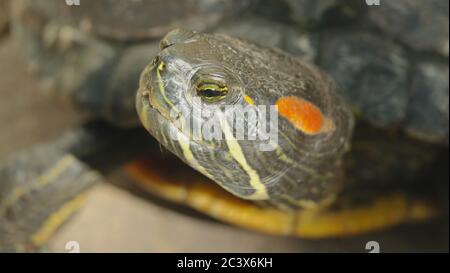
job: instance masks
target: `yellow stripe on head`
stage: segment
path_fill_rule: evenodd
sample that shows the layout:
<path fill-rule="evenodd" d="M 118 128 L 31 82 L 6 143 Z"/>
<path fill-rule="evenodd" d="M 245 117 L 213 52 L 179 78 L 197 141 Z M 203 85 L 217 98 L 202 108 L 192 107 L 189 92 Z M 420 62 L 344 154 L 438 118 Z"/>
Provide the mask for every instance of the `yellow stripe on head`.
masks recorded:
<path fill-rule="evenodd" d="M 221 118 L 221 124 L 222 130 L 225 136 L 225 139 L 231 155 L 240 165 L 244 170 L 250 178 L 249 182 L 252 187 L 255 191 L 251 196 L 245 196 L 245 198 L 256 200 L 263 200 L 268 198 L 268 194 L 265 185 L 261 181 L 258 174 L 247 162 L 243 152 L 238 141 L 234 137 L 230 128 L 225 118 Z"/>
<path fill-rule="evenodd" d="M 162 61 L 161 61 L 156 70 L 156 74 L 158 83 L 159 90 L 164 100 L 170 107 L 174 108 L 174 106 L 172 102 L 166 95 L 165 89 L 164 82 L 162 78 L 161 73 L 162 72 L 166 69 L 166 64 Z"/>
<path fill-rule="evenodd" d="M 250 96 L 246 95 L 244 95 L 244 99 L 248 104 L 253 106 L 255 105 L 254 101 Z"/>

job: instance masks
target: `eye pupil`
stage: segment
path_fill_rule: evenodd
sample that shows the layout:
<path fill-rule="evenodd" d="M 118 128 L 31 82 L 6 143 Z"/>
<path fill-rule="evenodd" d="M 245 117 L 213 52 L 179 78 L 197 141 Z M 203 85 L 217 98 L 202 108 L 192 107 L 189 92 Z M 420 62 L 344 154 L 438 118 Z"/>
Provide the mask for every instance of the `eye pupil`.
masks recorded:
<path fill-rule="evenodd" d="M 201 94 L 206 97 L 213 97 L 222 95 L 222 92 L 216 90 L 210 89 L 206 89 L 201 91 Z"/>
<path fill-rule="evenodd" d="M 198 86 L 197 87 L 197 95 L 209 101 L 213 101 L 218 100 L 224 97 L 225 97 L 228 92 L 228 90 L 227 86 L 214 83 L 205 83 Z"/>

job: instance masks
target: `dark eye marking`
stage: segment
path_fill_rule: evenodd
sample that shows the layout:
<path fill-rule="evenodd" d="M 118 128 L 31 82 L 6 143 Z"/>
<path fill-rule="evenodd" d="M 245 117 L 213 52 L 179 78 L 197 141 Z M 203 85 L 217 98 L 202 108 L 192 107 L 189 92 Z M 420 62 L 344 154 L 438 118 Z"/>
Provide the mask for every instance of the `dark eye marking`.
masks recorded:
<path fill-rule="evenodd" d="M 228 91 L 228 87 L 224 84 L 222 83 L 210 82 L 206 82 L 204 83 L 200 83 L 196 88 L 196 94 L 205 100 L 211 102 L 217 101 L 223 98 L 227 95 Z"/>

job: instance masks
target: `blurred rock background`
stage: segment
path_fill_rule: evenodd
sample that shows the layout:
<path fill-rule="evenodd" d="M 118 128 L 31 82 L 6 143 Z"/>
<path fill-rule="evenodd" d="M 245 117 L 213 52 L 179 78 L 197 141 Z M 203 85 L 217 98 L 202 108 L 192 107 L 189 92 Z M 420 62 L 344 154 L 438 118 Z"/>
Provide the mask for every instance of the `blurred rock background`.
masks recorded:
<path fill-rule="evenodd" d="M 196 19 L 199 15 L 194 13 L 188 22 L 193 29 L 226 33 L 268 46 L 277 47 L 317 64 L 328 72 L 337 82 L 342 95 L 349 100 L 356 112 L 375 125 L 401 127 L 410 134 L 425 140 L 448 145 L 449 114 L 448 93 L 448 49 L 449 45 L 448 0 L 414 0 L 382 1 L 380 6 L 367 6 L 363 0 L 285 0 L 281 1 L 267 0 L 237 1 L 240 6 L 230 7 L 219 1 L 202 1 L 199 5 L 205 9 L 219 11 L 205 22 Z M 74 240 L 80 243 L 81 251 L 178 252 L 207 251 L 275 252 L 282 251 L 314 252 L 364 251 L 365 242 L 372 240 L 380 241 L 382 251 L 448 251 L 448 220 L 400 227 L 388 231 L 352 238 L 313 241 L 274 237 L 243 230 L 200 217 L 168 209 L 131 194 L 106 182 L 93 188 L 87 203 L 76 216 L 59 231 L 49 244 L 48 251 L 63 252 L 65 243 Z M 0 160 L 6 159 L 19 151 L 56 137 L 65 130 L 81 123 L 85 118 L 73 105 L 42 92 L 42 83 L 30 71 L 23 45 L 13 38 L 8 30 L 8 0 L 0 0 L 0 123 L 2 127 L 0 137 Z M 160 1 L 133 1 L 137 7 L 142 2 L 151 3 L 157 27 L 151 33 L 136 31 L 136 37 L 116 56 L 127 56 L 145 63 L 140 57 L 148 44 L 154 44 L 166 29 L 165 17 L 155 16 L 165 9 L 172 10 L 174 17 L 181 16 L 177 0 Z M 121 42 L 127 32 L 120 29 L 119 23 L 112 33 L 107 26 L 112 18 L 99 16 L 92 23 L 97 35 L 110 35 Z M 123 182 L 129 179 L 119 170 L 106 180 Z M 145 28 L 138 17 L 132 15 L 127 23 Z M 108 6 L 117 7 L 127 2 L 110 0 Z M 125 68 L 136 63 L 126 58 Z M 230 12 L 231 16 L 219 16 L 225 11 Z M 135 64 L 136 78 L 140 69 Z M 58 78 L 50 75 L 52 79 L 58 84 Z"/>

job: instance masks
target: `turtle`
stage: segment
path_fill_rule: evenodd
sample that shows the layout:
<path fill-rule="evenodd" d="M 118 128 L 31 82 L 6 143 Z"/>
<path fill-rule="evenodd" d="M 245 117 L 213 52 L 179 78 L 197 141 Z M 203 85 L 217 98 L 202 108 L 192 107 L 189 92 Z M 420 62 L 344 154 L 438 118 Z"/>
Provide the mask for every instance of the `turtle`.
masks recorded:
<path fill-rule="evenodd" d="M 247 228 L 273 234 L 312 238 L 355 235 L 410 221 L 427 220 L 439 214 L 441 204 L 435 200 L 445 172 L 446 149 L 439 145 L 426 143 L 430 138 L 414 139 L 386 123 L 378 122 L 378 115 L 349 108 L 347 100 L 353 98 L 337 90 L 332 79 L 313 65 L 284 52 L 220 34 L 205 34 L 176 28 L 162 38 L 163 33 L 180 24 L 201 31 L 214 32 L 229 12 L 231 21 L 248 4 L 241 1 L 217 1 L 217 5 L 197 6 L 188 0 L 184 8 L 164 2 L 163 8 L 169 8 L 174 18 L 160 17 L 161 9 L 153 10 L 161 21 L 149 22 L 150 1 L 138 1 L 125 5 L 119 1 L 92 1 L 76 7 L 69 7 L 59 2 L 49 6 L 47 2 L 22 0 L 13 2 L 13 33 L 23 42 L 31 67 L 41 80 L 44 89 L 52 89 L 90 115 L 91 121 L 56 140 L 20 155 L 1 166 L 0 215 L 2 219 L 0 249 L 8 251 L 28 251 L 44 245 L 53 232 L 81 205 L 87 189 L 102 178 L 95 170 L 105 172 L 123 165 L 139 187 L 163 198 L 186 205 L 217 219 Z M 225 140 L 220 142 L 191 139 L 192 135 L 180 133 L 179 121 L 188 116 L 186 111 L 193 97 L 197 99 L 193 107 L 226 105 L 252 107 L 276 105 L 280 132 L 277 144 L 235 139 L 227 123 L 228 116 L 219 123 L 219 132 L 225 133 Z M 160 146 L 141 129 L 141 123 L 173 156 L 160 157 Z M 322 56 L 319 65 L 334 76 L 341 71 L 326 63 L 329 58 Z M 126 19 L 124 24 L 112 24 L 110 13 Z M 298 50 L 294 42 L 298 35 L 287 35 L 291 51 Z M 177 108 L 175 101 L 186 107 L 170 116 Z M 448 138 L 443 131 L 433 141 Z M 266 147 L 267 151 L 251 148 L 257 144 Z M 299 109 L 307 108 L 307 115 L 297 114 Z M 365 100 L 359 97 L 355 105 L 361 106 Z M 422 128 L 422 135 L 429 136 L 428 128 Z M 244 129 L 252 127 L 244 117 Z M 366 68 L 356 66 L 355 71 L 359 72 Z M 288 27 L 286 33 L 298 34 Z M 175 132 L 176 138 L 171 138 L 169 132 Z M 354 113 L 359 114 L 355 125 Z"/>

